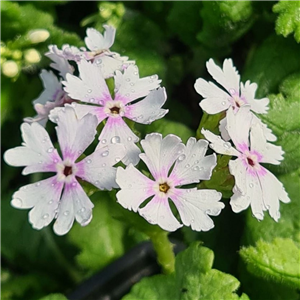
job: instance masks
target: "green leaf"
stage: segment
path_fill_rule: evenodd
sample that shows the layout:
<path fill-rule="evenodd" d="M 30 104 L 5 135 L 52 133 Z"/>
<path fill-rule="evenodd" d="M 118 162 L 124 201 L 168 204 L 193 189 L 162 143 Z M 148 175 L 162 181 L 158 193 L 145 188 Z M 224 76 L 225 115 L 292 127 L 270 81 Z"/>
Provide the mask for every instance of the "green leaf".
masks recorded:
<path fill-rule="evenodd" d="M 44 297 L 39 300 L 69 300 L 62 294 L 51 294 L 49 295 Z"/>
<path fill-rule="evenodd" d="M 276 25 L 275 29 L 277 34 L 280 34 L 286 37 L 293 32 L 294 32 L 294 36 L 296 41 L 299 43 L 300 41 L 300 1 L 279 1 L 279 3 L 275 4 L 273 8 L 273 12 L 278 13 L 279 15 L 276 21 Z"/>
<path fill-rule="evenodd" d="M 175 272 L 169 275 L 157 275 L 150 278 L 144 278 L 132 288 L 131 292 L 122 299 L 125 300 L 141 300 L 145 299 L 158 300 L 194 299 L 219 300 L 242 299 L 244 300 L 249 299 L 245 294 L 240 298 L 235 292 L 239 286 L 239 281 L 232 276 L 221 272 L 212 268 L 213 261 L 214 257 L 213 253 L 210 249 L 203 247 L 198 243 L 194 243 L 189 248 L 182 252 L 176 257 Z"/>
<path fill-rule="evenodd" d="M 69 233 L 68 236 L 69 241 L 78 247 L 80 251 L 76 258 L 79 264 L 85 268 L 94 272 L 102 268 L 117 258 L 124 254 L 125 247 L 123 240 L 125 236 L 126 228 L 121 222 L 113 218 L 111 212 L 112 205 L 110 202 L 114 201 L 109 196 L 107 192 L 96 192 L 91 198 L 96 206 L 93 209 L 93 217 L 91 223 L 85 227 L 81 227 L 77 222 L 73 227 Z"/>
<path fill-rule="evenodd" d="M 261 119 L 272 129 L 274 133 L 278 138 L 277 144 L 282 146 L 282 147 L 285 152 L 284 159 L 280 165 L 275 167 L 270 165 L 270 169 L 277 173 L 287 173 L 293 171 L 299 167 L 298 163 L 300 159 L 300 122 L 299 124 L 300 116 L 300 72 L 287 77 L 280 86 L 281 93 L 276 95 L 269 95 L 270 102 L 268 114 L 260 115 Z"/>
<path fill-rule="evenodd" d="M 273 35 L 268 38 L 258 47 L 253 49 L 249 54 L 244 71 L 242 74 L 242 81 L 250 80 L 258 84 L 258 88 L 256 94 L 256 98 L 261 98 L 271 93 L 277 93 L 280 83 L 289 75 L 300 70 L 300 60 L 298 59 L 300 47 L 290 38 L 285 39 L 275 35 Z"/>
<path fill-rule="evenodd" d="M 196 38 L 213 51 L 223 52 L 223 53 L 229 50 L 229 45 L 238 39 L 250 29 L 253 23 L 254 19 L 252 14 L 253 10 L 251 1 L 203 1 L 203 8 L 201 11 L 201 15 L 203 23 L 202 29 Z M 219 51 L 221 47 L 222 51 Z"/>
<path fill-rule="evenodd" d="M 283 184 L 292 202 L 285 204 L 281 203 L 280 207 L 281 217 L 277 223 L 268 215 L 266 213 L 263 221 L 259 222 L 254 218 L 253 218 L 250 211 L 247 213 L 246 226 L 244 235 L 245 243 L 248 244 L 254 245 L 257 241 L 261 239 L 267 242 L 272 242 L 274 238 L 278 237 L 285 238 L 292 238 L 295 243 L 300 247 L 300 197 L 299 193 L 300 175 L 300 169 L 290 174 L 283 175 L 278 177 L 278 178 Z"/>
<path fill-rule="evenodd" d="M 145 126 L 141 129 L 144 129 L 144 134 L 155 132 L 161 133 L 164 137 L 165 136 L 169 134 L 174 134 L 178 136 L 182 139 L 184 143 L 192 136 L 194 136 L 194 135 L 193 131 L 183 124 L 178 122 L 171 121 L 165 118 L 158 120 L 147 126 Z"/>
<path fill-rule="evenodd" d="M 264 278 L 269 277 L 271 280 L 279 282 L 283 284 L 297 288 L 300 288 L 300 270 L 299 265 L 300 255 L 300 251 L 291 239 L 276 238 L 272 243 L 268 243 L 260 239 L 256 244 L 256 247 L 250 247 L 241 249 L 240 254 L 245 262 L 246 262 L 248 271 L 260 277 Z"/>

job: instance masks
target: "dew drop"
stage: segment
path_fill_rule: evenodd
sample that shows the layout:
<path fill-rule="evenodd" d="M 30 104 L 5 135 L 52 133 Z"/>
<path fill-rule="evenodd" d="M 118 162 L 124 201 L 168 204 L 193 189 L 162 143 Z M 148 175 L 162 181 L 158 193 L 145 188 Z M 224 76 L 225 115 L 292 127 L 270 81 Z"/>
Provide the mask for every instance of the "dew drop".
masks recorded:
<path fill-rule="evenodd" d="M 92 98 L 89 100 L 91 103 L 95 102 L 95 100 L 96 99 Z"/>
<path fill-rule="evenodd" d="M 99 181 L 97 181 L 99 180 L 95 181 L 95 185 L 99 185 Z"/>
<path fill-rule="evenodd" d="M 51 147 L 47 150 L 48 153 L 52 153 L 54 149 L 55 148 Z"/>
<path fill-rule="evenodd" d="M 42 161 L 39 161 L 39 164 L 42 164 Z"/>
<path fill-rule="evenodd" d="M 56 159 L 54 159 L 53 162 L 56 163 L 59 161 Z"/>
<path fill-rule="evenodd" d="M 77 185 L 76 184 L 78 183 L 74 182 L 72 184 L 73 187 Z"/>
<path fill-rule="evenodd" d="M 109 155 L 109 151 L 105 151 L 100 155 L 103 157 L 105 157 Z"/>
<path fill-rule="evenodd" d="M 132 81 L 130 84 L 130 86 L 134 86 L 135 85 Z"/>
<path fill-rule="evenodd" d="M 196 155 L 197 154 L 193 154 L 192 157 L 194 158 Z"/>
<path fill-rule="evenodd" d="M 104 104 L 103 100 L 99 100 L 98 102 L 101 106 L 102 105 Z"/>
<path fill-rule="evenodd" d="M 90 89 L 86 92 L 91 93 L 93 91 Z"/>
<path fill-rule="evenodd" d="M 186 157 L 186 155 L 185 154 L 181 154 L 178 158 L 179 161 L 183 161 Z"/>
<path fill-rule="evenodd" d="M 141 115 L 137 117 L 139 118 L 137 119 L 142 119 L 143 117 L 143 115 Z"/>
<path fill-rule="evenodd" d="M 45 219 L 47 219 L 49 216 L 49 214 L 44 214 L 42 218 Z"/>
<path fill-rule="evenodd" d="M 124 79 L 128 82 L 130 81 L 130 78 L 128 78 Z"/>
<path fill-rule="evenodd" d="M 125 95 L 126 97 L 130 97 L 128 96 L 131 94 L 127 93 Z"/>
<path fill-rule="evenodd" d="M 35 184 L 36 187 L 40 186 L 41 183 L 39 182 Z"/>
<path fill-rule="evenodd" d="M 250 188 L 253 188 L 254 186 L 253 182 L 252 184 L 251 182 L 249 185 Z"/>
<path fill-rule="evenodd" d="M 133 89 L 130 91 L 133 93 L 135 93 L 135 90 Z"/>
<path fill-rule="evenodd" d="M 224 147 L 228 149 L 232 148 L 231 147 L 231 144 L 228 142 L 227 142 L 223 144 Z"/>
<path fill-rule="evenodd" d="M 106 139 L 102 139 L 101 143 L 104 144 L 108 141 Z"/>
<path fill-rule="evenodd" d="M 138 72 L 136 71 L 135 70 L 134 75 L 138 75 Z"/>
<path fill-rule="evenodd" d="M 194 171 L 198 171 L 199 169 L 198 165 L 197 167 L 196 165 L 193 169 Z"/>
<path fill-rule="evenodd" d="M 233 89 L 229 89 L 230 94 L 234 94 L 235 92 L 235 90 Z"/>
<path fill-rule="evenodd" d="M 92 162 L 91 159 L 88 159 L 87 162 L 89 164 Z"/>
<path fill-rule="evenodd" d="M 111 138 L 111 143 L 113 144 L 120 143 L 120 137 L 119 136 L 115 136 Z"/>
<path fill-rule="evenodd" d="M 117 162 L 118 162 L 122 159 L 120 157 L 116 157 L 115 160 Z"/>
<path fill-rule="evenodd" d="M 105 167 L 107 165 L 104 163 L 103 162 L 102 167 Z"/>
<path fill-rule="evenodd" d="M 55 186 L 55 183 L 52 183 L 51 185 L 52 187 Z"/>
<path fill-rule="evenodd" d="M 86 209 L 87 208 L 83 207 L 79 210 L 79 213 L 82 213 L 86 211 Z"/>
<path fill-rule="evenodd" d="M 98 59 L 96 62 L 97 65 L 100 65 L 102 63 L 102 59 Z"/>
<path fill-rule="evenodd" d="M 224 102 L 220 103 L 224 106 L 226 105 L 226 101 L 222 101 Z"/>
<path fill-rule="evenodd" d="M 63 214 L 64 216 L 68 216 L 70 212 L 69 211 L 65 211 Z"/>
<path fill-rule="evenodd" d="M 136 121 L 138 119 L 135 117 L 131 120 Z"/>
<path fill-rule="evenodd" d="M 128 141 L 132 141 L 132 137 L 128 137 L 127 139 Z"/>
<path fill-rule="evenodd" d="M 84 152 L 81 150 L 79 150 L 78 153 L 81 154 Z"/>
<path fill-rule="evenodd" d="M 53 200 L 50 200 L 48 203 L 50 206 L 53 202 Z"/>
<path fill-rule="evenodd" d="M 194 223 L 195 220 L 193 219 L 191 219 L 191 223 Z"/>
<path fill-rule="evenodd" d="M 188 163 L 185 167 L 185 168 L 189 168 L 190 166 Z"/>

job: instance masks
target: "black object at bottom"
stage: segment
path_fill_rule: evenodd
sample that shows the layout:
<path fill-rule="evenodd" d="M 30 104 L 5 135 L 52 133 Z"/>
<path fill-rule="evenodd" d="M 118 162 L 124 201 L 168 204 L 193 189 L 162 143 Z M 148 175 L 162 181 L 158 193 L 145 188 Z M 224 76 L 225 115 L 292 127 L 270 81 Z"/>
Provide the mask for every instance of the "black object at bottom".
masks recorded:
<path fill-rule="evenodd" d="M 130 291 L 131 287 L 143 277 L 150 276 L 160 273 L 160 268 L 156 260 L 156 255 L 151 242 L 143 242 L 132 249 L 122 257 L 106 267 L 101 271 L 84 282 L 66 297 L 70 300 L 119 300 Z M 171 240 L 174 245 L 174 252 L 177 253 L 185 248 L 184 244 Z"/>

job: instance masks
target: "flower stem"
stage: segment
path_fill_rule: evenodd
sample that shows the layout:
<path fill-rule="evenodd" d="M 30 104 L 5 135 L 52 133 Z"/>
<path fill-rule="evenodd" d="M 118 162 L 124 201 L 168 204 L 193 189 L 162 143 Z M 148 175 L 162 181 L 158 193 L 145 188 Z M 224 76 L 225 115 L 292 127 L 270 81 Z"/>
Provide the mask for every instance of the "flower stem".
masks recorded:
<path fill-rule="evenodd" d="M 163 272 L 163 273 L 168 274 L 173 273 L 175 270 L 175 256 L 173 250 L 173 244 L 169 241 L 168 236 L 168 232 L 164 231 L 155 231 L 148 234 L 153 244 L 153 245 L 155 252 L 156 250 L 158 263 L 162 266 Z"/>
<path fill-rule="evenodd" d="M 48 227 L 43 230 L 44 234 L 45 240 L 51 250 L 55 256 L 60 265 L 64 268 L 74 283 L 78 283 L 81 281 L 82 277 L 78 271 L 68 262 L 60 250 L 58 246 L 53 237 L 51 230 Z"/>

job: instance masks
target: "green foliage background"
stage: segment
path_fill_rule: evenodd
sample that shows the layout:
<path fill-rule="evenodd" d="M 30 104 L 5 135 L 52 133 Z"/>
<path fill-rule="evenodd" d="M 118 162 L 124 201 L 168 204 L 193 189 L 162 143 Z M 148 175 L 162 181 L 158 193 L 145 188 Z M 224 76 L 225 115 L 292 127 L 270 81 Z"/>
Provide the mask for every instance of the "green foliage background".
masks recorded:
<path fill-rule="evenodd" d="M 299 187 L 300 163 L 300 1 L 294 1 L 186 1 L 182 2 L 146 1 L 112 2 L 48 1 L 3 1 L 1 5 L 1 105 L 2 151 L 19 145 L 21 141 L 19 128 L 23 118 L 35 115 L 31 103 L 43 89 L 38 75 L 41 69 L 49 67 L 49 60 L 43 56 L 49 44 L 83 46 L 86 27 L 94 27 L 102 32 L 102 25 L 107 23 L 117 27 L 117 35 L 112 50 L 137 61 L 141 76 L 158 74 L 167 90 L 168 100 L 166 106 L 170 111 L 166 118 L 150 125 L 137 128 L 143 135 L 150 132 L 173 133 L 178 135 L 185 141 L 191 136 L 195 136 L 202 114 L 198 104 L 201 98 L 194 90 L 193 85 L 198 77 L 210 79 L 204 64 L 211 56 L 219 65 L 224 59 L 231 56 L 244 81 L 250 80 L 258 84 L 257 97 L 270 97 L 270 113 L 261 117 L 279 138 L 276 144 L 281 145 L 285 152 L 285 161 L 279 166 L 269 166 L 283 183 L 291 199 L 291 203 L 281 205 L 281 219 L 276 224 L 267 214 L 261 223 L 252 217 L 250 210 L 237 215 L 230 210 L 228 199 L 231 195 L 232 181 L 229 175 L 224 158 L 219 157 L 217 166 L 222 178 L 215 178 L 204 184 L 210 188 L 216 188 L 223 192 L 226 209 L 215 219 L 215 228 L 207 233 L 198 233 L 186 228 L 173 235 L 190 246 L 176 258 L 176 272 L 171 275 L 158 275 L 139 282 L 124 299 L 166 299 L 172 295 L 173 299 L 245 299 L 268 300 L 300 300 L 300 255 L 300 191 Z M 32 229 L 28 223 L 27 217 L 28 211 L 15 210 L 9 203 L 13 192 L 24 184 L 40 179 L 35 175 L 24 177 L 20 175 L 20 169 L 10 167 L 2 162 L 2 197 L 1 201 L 2 221 L 2 242 L 1 299 L 25 299 L 64 300 L 64 296 L 81 282 L 125 253 L 136 244 L 145 239 L 145 235 L 124 222 L 119 208 L 114 201 L 114 193 L 96 192 L 92 197 L 95 207 L 91 224 L 83 229 L 77 223 L 66 237 L 58 237 L 53 234 L 51 227 L 38 231 Z M 46 40 L 36 43 L 30 39 L 31 31 L 45 29 L 50 33 Z M 54 129 L 52 124 L 46 127 L 54 138 Z"/>

